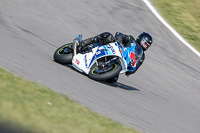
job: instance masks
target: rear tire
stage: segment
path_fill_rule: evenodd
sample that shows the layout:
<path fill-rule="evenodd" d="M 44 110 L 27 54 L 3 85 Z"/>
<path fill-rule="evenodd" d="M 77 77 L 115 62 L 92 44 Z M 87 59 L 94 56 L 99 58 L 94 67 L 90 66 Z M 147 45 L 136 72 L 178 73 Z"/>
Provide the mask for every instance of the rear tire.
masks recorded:
<path fill-rule="evenodd" d="M 117 62 L 115 65 L 114 63 L 112 67 L 111 65 L 112 69 L 111 67 L 110 70 L 104 73 L 100 73 L 96 72 L 100 70 L 98 70 L 99 68 L 100 67 L 95 64 L 92 66 L 90 71 L 88 75 L 90 78 L 98 81 L 103 80 L 108 80 L 113 78 L 118 75 L 119 75 L 119 74 L 122 69 L 122 68 Z"/>
<path fill-rule="evenodd" d="M 72 47 L 73 44 L 71 43 L 67 44 L 66 44 L 57 49 L 54 54 L 54 59 L 57 63 L 64 64 L 71 64 L 72 62 L 73 55 L 73 51 L 71 47 Z"/>

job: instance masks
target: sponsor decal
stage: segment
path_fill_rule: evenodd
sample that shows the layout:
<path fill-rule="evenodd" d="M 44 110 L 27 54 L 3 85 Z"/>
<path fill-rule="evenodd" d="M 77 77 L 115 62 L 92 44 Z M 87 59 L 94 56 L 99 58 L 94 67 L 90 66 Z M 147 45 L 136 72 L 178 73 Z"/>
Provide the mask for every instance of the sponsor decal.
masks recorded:
<path fill-rule="evenodd" d="M 113 47 L 111 46 L 110 48 L 113 54 L 115 54 L 116 53 Z"/>
<path fill-rule="evenodd" d="M 135 53 L 131 52 L 130 56 L 131 57 L 129 58 L 134 60 L 134 62 L 132 66 L 134 67 L 135 63 L 137 62 L 135 58 Z"/>
<path fill-rule="evenodd" d="M 79 66 L 80 62 L 80 61 L 76 59 L 75 63 L 76 62 Z"/>
<path fill-rule="evenodd" d="M 87 55 L 85 55 L 85 65 L 87 69 Z"/>

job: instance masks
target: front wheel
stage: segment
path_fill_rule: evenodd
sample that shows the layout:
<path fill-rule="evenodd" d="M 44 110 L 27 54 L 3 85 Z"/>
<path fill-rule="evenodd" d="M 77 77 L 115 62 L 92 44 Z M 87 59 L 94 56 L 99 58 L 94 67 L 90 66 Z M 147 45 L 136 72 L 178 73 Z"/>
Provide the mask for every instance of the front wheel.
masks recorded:
<path fill-rule="evenodd" d="M 88 75 L 89 77 L 95 80 L 108 80 L 113 78 L 119 75 L 119 74 L 122 69 L 121 64 L 120 66 L 117 62 L 116 64 L 114 64 L 110 66 L 104 67 L 98 66 L 95 64 L 92 66 L 90 71 Z"/>
<path fill-rule="evenodd" d="M 73 47 L 72 49 L 73 43 L 68 43 L 70 44 L 66 44 L 57 49 L 54 54 L 54 59 L 57 63 L 64 64 L 70 64 L 72 63 L 73 53 Z"/>

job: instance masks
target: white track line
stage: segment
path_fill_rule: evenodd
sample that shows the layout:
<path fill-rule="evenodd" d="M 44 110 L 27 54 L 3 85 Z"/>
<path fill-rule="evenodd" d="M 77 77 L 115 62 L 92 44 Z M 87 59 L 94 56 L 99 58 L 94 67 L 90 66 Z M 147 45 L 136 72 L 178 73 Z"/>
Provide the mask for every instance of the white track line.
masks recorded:
<path fill-rule="evenodd" d="M 151 4 L 149 1 L 150 0 L 143 0 L 144 2 L 149 8 L 158 19 L 172 32 L 175 36 L 189 48 L 196 54 L 200 57 L 200 53 L 193 47 L 187 42 L 183 39 L 183 37 L 172 28 L 159 14 Z"/>

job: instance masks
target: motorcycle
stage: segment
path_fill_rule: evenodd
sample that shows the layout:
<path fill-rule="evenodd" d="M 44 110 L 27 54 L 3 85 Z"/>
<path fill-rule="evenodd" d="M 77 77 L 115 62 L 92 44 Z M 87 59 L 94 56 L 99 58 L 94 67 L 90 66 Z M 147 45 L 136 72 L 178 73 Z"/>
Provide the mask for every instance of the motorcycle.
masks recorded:
<path fill-rule="evenodd" d="M 72 64 L 73 68 L 82 73 L 85 73 L 90 78 L 99 81 L 106 81 L 110 83 L 117 82 L 119 75 L 124 73 L 127 72 L 127 66 L 130 65 L 135 65 L 136 60 L 135 57 L 135 45 L 136 44 L 132 43 L 130 48 L 124 48 L 119 44 L 116 42 L 110 43 L 106 45 L 92 44 L 88 46 L 81 51 L 77 52 L 77 48 L 79 44 L 82 39 L 82 35 L 80 34 L 78 35 L 77 35 L 73 42 L 73 43 L 66 44 L 57 49 L 54 54 L 54 58 L 55 62 L 65 65 L 68 64 Z"/>

